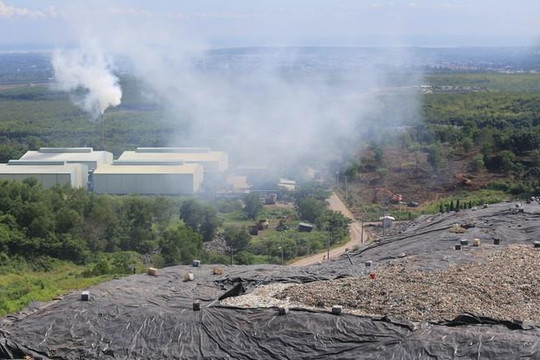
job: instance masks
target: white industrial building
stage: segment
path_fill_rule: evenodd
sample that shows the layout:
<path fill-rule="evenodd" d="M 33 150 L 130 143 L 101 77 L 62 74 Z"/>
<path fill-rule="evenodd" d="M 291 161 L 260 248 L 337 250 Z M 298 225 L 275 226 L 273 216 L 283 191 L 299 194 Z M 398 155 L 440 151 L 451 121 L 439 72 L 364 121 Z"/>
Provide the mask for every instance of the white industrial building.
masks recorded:
<path fill-rule="evenodd" d="M 203 167 L 198 164 L 190 164 L 179 161 L 173 162 L 161 161 L 149 162 L 120 160 L 108 165 L 101 165 L 93 172 L 93 183 L 95 192 L 105 194 L 129 194 L 152 195 L 194 195 L 198 193 L 203 179 Z"/>
<path fill-rule="evenodd" d="M 0 179 L 5 180 L 16 180 L 20 181 L 32 177 L 37 179 L 45 189 L 58 185 L 68 185 L 74 188 L 84 188 L 87 186 L 88 172 L 88 167 L 83 164 L 69 164 L 65 162 L 39 162 L 12 160 L 6 164 L 0 164 Z"/>
<path fill-rule="evenodd" d="M 19 160 L 30 160 L 36 162 L 61 161 L 68 163 L 78 163 L 86 165 L 89 171 L 93 171 L 102 164 L 111 164 L 113 161 L 113 154 L 106 151 L 94 151 L 93 148 L 84 147 L 74 148 L 48 148 L 44 147 L 39 149 L 39 151 L 27 151 Z"/>
<path fill-rule="evenodd" d="M 199 192 L 203 179 L 203 174 L 220 174 L 228 169 L 228 156 L 225 152 L 212 151 L 208 148 L 139 148 L 135 151 L 126 151 L 114 162 L 112 153 L 104 151 L 95 151 L 91 148 L 82 148 L 41 148 L 37 151 L 29 151 L 18 160 L 12 160 L 7 164 L 0 164 L 0 179 L 21 180 L 30 177 L 36 177 L 46 188 L 59 184 L 68 184 L 73 187 L 87 187 L 90 173 L 91 188 L 97 193 L 108 194 L 171 195 L 194 195 Z"/>
<path fill-rule="evenodd" d="M 140 147 L 135 151 L 126 151 L 120 156 L 118 160 L 123 161 L 141 161 L 150 163 L 164 161 L 182 161 L 188 164 L 199 164 L 203 166 L 204 172 L 209 174 L 222 173 L 228 169 L 228 156 L 225 152 L 217 151 L 213 151 L 209 148 L 189 148 L 167 147 Z"/>

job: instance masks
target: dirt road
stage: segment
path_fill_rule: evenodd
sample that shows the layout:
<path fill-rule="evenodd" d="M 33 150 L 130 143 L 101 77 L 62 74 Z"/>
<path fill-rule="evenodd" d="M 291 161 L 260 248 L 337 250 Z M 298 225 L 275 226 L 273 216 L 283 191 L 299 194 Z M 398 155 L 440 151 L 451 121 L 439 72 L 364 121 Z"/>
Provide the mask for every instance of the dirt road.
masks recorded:
<path fill-rule="evenodd" d="M 345 216 L 353 220 L 349 227 L 350 238 L 349 242 L 336 248 L 330 249 L 330 259 L 341 255 L 345 253 L 345 249 L 351 249 L 356 245 L 361 245 L 362 233 L 362 227 L 361 223 L 355 220 L 352 213 L 335 193 L 332 193 L 328 201 L 329 203 L 329 209 L 340 212 Z M 323 256 L 326 260 L 327 251 L 325 251 L 299 260 L 289 265 L 292 266 L 305 266 L 318 263 L 323 261 Z M 364 231 L 364 240 L 367 241 L 368 237 L 367 233 Z"/>

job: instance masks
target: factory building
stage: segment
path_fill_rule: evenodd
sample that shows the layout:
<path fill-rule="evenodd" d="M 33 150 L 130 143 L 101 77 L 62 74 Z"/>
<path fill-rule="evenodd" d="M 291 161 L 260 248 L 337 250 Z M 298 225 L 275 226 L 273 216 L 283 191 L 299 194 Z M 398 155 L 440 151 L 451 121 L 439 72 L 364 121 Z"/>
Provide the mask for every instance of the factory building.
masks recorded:
<path fill-rule="evenodd" d="M 93 173 L 93 183 L 95 192 L 105 194 L 129 194 L 152 195 L 194 195 L 198 193 L 203 179 L 203 167 L 198 164 L 191 164 L 180 161 L 154 161 L 150 162 L 138 161 L 118 160 L 111 164 L 99 166 Z"/>
<path fill-rule="evenodd" d="M 216 174 L 225 172 L 228 168 L 228 157 L 225 152 L 217 151 L 213 151 L 209 148 L 192 148 L 162 147 L 158 148 L 152 147 L 140 147 L 135 151 L 126 151 L 120 156 L 118 160 L 125 161 L 141 161 L 145 162 L 174 161 L 182 161 L 188 164 L 198 164 L 203 165 L 204 173 L 209 174 Z"/>
<path fill-rule="evenodd" d="M 86 165 L 89 171 L 92 172 L 98 167 L 103 164 L 111 164 L 113 161 L 113 154 L 105 151 L 95 151 L 91 148 L 84 147 L 78 148 L 48 148 L 40 148 L 39 151 L 27 151 L 19 160 L 27 160 L 37 162 L 60 161 L 68 163 L 77 163 Z"/>
<path fill-rule="evenodd" d="M 60 161 L 37 162 L 29 161 L 11 160 L 6 164 L 0 164 L 0 179 L 5 180 L 16 180 L 20 181 L 32 177 L 37 179 L 45 189 L 58 185 L 68 185 L 74 188 L 84 188 L 87 186 L 88 172 L 88 168 L 85 164 L 68 163 Z"/>
<path fill-rule="evenodd" d="M 74 187 L 87 187 L 97 193 L 108 194 L 174 195 L 198 195 L 203 179 L 203 173 L 211 176 L 224 174 L 228 167 L 228 158 L 225 152 L 212 151 L 208 148 L 139 148 L 135 151 L 126 151 L 114 162 L 112 153 L 104 151 L 95 151 L 91 148 L 82 148 L 41 148 L 37 151 L 29 151 L 18 160 L 12 160 L 7 164 L 0 164 L 0 179 L 21 180 L 32 176 L 36 178 L 47 188 L 57 184 L 68 184 Z"/>

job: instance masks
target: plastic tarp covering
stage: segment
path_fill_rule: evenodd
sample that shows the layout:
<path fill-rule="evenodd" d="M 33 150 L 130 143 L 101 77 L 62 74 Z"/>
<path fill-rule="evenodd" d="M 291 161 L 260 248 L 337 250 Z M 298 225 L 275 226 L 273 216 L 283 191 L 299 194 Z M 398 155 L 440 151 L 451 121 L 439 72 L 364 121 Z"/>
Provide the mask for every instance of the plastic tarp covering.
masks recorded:
<path fill-rule="evenodd" d="M 467 252 L 450 251 L 448 227 L 459 221 L 475 219 L 476 225 L 467 236 L 488 238 L 496 236 L 506 242 L 528 243 L 538 238 L 540 226 L 540 207 L 532 207 L 523 213 L 509 214 L 507 204 L 477 211 L 421 218 L 403 233 L 371 245 L 351 255 L 353 265 L 344 257 L 326 264 L 300 268 L 273 266 L 228 266 L 222 276 L 212 276 L 212 266 L 204 265 L 199 268 L 181 266 L 161 269 L 158 276 L 134 275 L 89 288 L 90 301 L 81 301 L 79 293 L 68 294 L 61 300 L 43 304 L 34 304 L 23 311 L 0 319 L 0 359 L 21 359 L 25 356 L 43 360 L 58 359 L 540 359 L 540 329 L 533 324 L 476 317 L 470 313 L 439 323 L 414 323 L 398 319 L 362 317 L 348 314 L 334 315 L 328 312 L 291 309 L 288 314 L 280 316 L 275 308 L 243 309 L 219 305 L 218 297 L 236 296 L 257 286 L 277 282 L 301 283 L 365 274 L 362 261 L 368 258 L 379 264 L 403 255 L 418 257 L 426 268 L 440 267 L 440 259 L 447 265 L 457 260 L 455 253 L 467 257 Z M 183 282 L 182 278 L 189 270 L 195 274 L 195 281 Z M 195 301 L 201 302 L 201 311 L 192 310 Z M 478 229 L 492 229 L 483 232 Z"/>

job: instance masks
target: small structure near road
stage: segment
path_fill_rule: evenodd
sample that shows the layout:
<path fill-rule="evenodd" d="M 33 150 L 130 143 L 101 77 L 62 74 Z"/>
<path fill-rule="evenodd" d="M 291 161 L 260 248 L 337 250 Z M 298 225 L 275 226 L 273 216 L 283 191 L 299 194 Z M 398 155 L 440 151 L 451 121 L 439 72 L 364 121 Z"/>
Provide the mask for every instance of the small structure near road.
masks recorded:
<path fill-rule="evenodd" d="M 391 216 L 387 215 L 384 216 L 379 218 L 379 219 L 381 222 L 381 226 L 386 229 L 386 228 L 390 228 L 393 224 L 393 221 L 395 221 L 395 218 Z"/>
<path fill-rule="evenodd" d="M 303 222 L 300 222 L 298 225 L 297 230 L 300 232 L 310 232 L 312 231 L 314 226 L 311 224 Z"/>
<path fill-rule="evenodd" d="M 295 191 L 296 189 L 296 185 L 297 185 L 296 181 L 284 178 L 280 178 L 278 183 L 278 187 L 280 190 Z"/>

